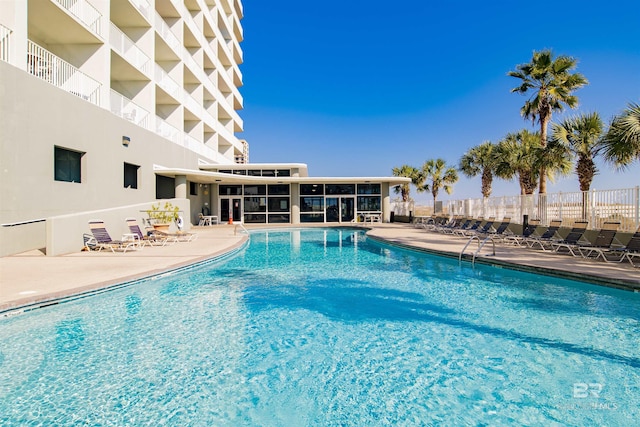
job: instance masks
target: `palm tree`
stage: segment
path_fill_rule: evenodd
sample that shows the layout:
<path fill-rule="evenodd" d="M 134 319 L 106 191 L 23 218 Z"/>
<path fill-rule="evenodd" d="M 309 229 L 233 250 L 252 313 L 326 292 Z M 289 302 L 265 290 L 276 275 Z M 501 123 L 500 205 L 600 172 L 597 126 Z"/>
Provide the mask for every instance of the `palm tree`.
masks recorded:
<path fill-rule="evenodd" d="M 558 124 L 552 124 L 552 136 L 551 141 L 564 145 L 577 157 L 575 171 L 578 177 L 579 185 L 582 192 L 589 191 L 594 177 L 597 173 L 597 168 L 594 159 L 598 154 L 601 149 L 601 144 L 604 128 L 603 123 L 598 113 L 594 112 L 595 113 L 585 114 L 567 119 Z"/>
<path fill-rule="evenodd" d="M 408 165 L 404 165 L 400 167 L 394 167 L 392 170 L 393 176 L 404 177 L 410 178 L 415 185 L 417 179 L 418 173 L 418 169 Z M 393 187 L 396 194 L 401 194 L 402 200 L 404 202 L 408 202 L 410 199 L 410 183 L 406 183 Z"/>
<path fill-rule="evenodd" d="M 417 181 L 418 183 L 416 187 L 418 192 L 426 191 L 430 191 L 434 200 L 434 212 L 435 214 L 437 196 L 441 188 L 444 189 L 447 194 L 451 194 L 453 190 L 452 184 L 458 181 L 458 175 L 456 169 L 447 165 L 443 159 L 439 158 L 437 159 L 431 159 L 426 161 L 419 172 Z"/>
<path fill-rule="evenodd" d="M 583 114 L 577 117 L 570 118 L 565 120 L 559 124 L 552 124 L 552 138 L 550 143 L 554 143 L 565 146 L 570 152 L 577 156 L 575 171 L 578 177 L 580 189 L 582 193 L 582 212 L 583 218 L 589 218 L 589 209 L 588 192 L 593 179 L 597 172 L 597 168 L 594 159 L 598 154 L 601 148 L 601 143 L 603 132 L 603 123 L 598 113 L 594 113 L 588 114 Z"/>
<path fill-rule="evenodd" d="M 539 133 L 531 133 L 526 130 L 523 130 L 517 133 L 508 133 L 505 138 L 498 143 L 495 150 L 496 162 L 496 175 L 503 179 L 510 180 L 517 177 L 522 195 L 528 195 L 533 194 L 536 188 L 539 174 L 539 169 L 537 169 L 540 147 Z"/>
<path fill-rule="evenodd" d="M 603 140 L 604 157 L 610 162 L 621 168 L 628 166 L 635 160 L 640 160 L 640 104 L 630 103 L 621 115 L 614 118 Z"/>
<path fill-rule="evenodd" d="M 571 108 L 576 108 L 579 99 L 571 93 L 588 83 L 587 79 L 580 73 L 570 73 L 576 66 L 577 60 L 571 57 L 562 55 L 554 59 L 552 50 L 543 50 L 539 52 L 534 51 L 531 63 L 521 64 L 516 67 L 516 71 L 510 71 L 508 75 L 522 80 L 521 84 L 510 91 L 526 94 L 530 91 L 534 92 L 521 109 L 521 114 L 524 118 L 531 119 L 535 124 L 536 118 L 540 124 L 540 141 L 541 147 L 545 147 L 547 140 L 547 128 L 554 111 L 562 112 L 565 105 Z M 543 167 L 539 174 L 540 181 L 539 194 L 546 194 L 546 180 L 547 174 Z"/>
<path fill-rule="evenodd" d="M 473 147 L 464 154 L 460 160 L 458 169 L 467 177 L 472 178 L 480 174 L 482 182 L 481 192 L 484 198 L 487 198 L 491 195 L 492 189 L 493 176 L 495 171 L 496 163 L 495 150 L 496 146 L 488 140 L 479 145 Z"/>

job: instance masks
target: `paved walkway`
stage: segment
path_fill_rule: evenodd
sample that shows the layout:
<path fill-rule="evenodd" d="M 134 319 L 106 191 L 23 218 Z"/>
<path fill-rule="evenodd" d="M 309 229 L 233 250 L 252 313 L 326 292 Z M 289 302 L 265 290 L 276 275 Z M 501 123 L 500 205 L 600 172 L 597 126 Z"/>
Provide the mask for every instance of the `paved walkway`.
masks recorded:
<path fill-rule="evenodd" d="M 36 251 L 18 255 L 0 258 L 0 313 L 25 305 L 42 303 L 64 296 L 72 295 L 156 274 L 220 255 L 241 246 L 248 236 L 243 233 L 237 233 L 234 225 L 219 225 L 211 227 L 196 227 L 192 230 L 198 234 L 197 240 L 188 243 L 182 242 L 163 247 L 147 247 L 140 251 L 123 253 L 99 252 L 80 252 L 62 256 L 48 257 Z M 504 245 L 496 245 L 496 255 L 492 255 L 492 247 L 485 247 L 476 262 L 491 262 L 546 274 L 553 272 L 571 278 L 582 278 L 597 283 L 640 291 L 640 269 L 632 267 L 628 262 L 623 264 L 586 260 L 563 255 L 554 255 L 528 249 L 520 249 Z M 468 239 L 430 232 L 405 224 L 378 224 L 368 233 L 372 238 L 384 240 L 394 244 L 447 255 L 457 258 Z"/>

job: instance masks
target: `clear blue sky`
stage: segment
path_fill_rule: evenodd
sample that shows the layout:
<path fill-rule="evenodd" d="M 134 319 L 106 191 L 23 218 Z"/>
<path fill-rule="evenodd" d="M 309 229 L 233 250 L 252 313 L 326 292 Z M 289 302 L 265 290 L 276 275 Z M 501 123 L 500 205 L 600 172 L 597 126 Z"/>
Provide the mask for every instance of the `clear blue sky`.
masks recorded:
<path fill-rule="evenodd" d="M 571 55 L 579 60 L 577 71 L 585 75 L 591 84 L 575 92 L 581 101 L 578 108 L 553 117 L 554 121 L 583 112 L 597 111 L 606 122 L 632 102 L 640 102 L 640 0 L 615 0 L 608 2 L 562 1 L 540 4 L 499 1 L 445 1 L 409 0 L 398 2 L 375 0 L 326 0 L 318 3 L 301 0 L 244 0 L 243 81 L 244 110 L 240 112 L 246 126 L 241 136 L 250 142 L 250 162 L 306 162 L 311 176 L 391 176 L 393 167 L 405 164 L 420 167 L 427 159 L 441 157 L 454 167 L 466 150 L 487 140 L 497 142 L 508 133 L 535 126 L 518 114 L 527 97 L 509 92 L 519 81 L 506 75 L 519 64 L 529 62 L 533 51 L 551 48 L 555 54 Z M 638 161 L 621 173 L 603 163 L 591 187 L 598 189 L 625 188 L 640 185 L 640 165 Z M 479 178 L 471 179 L 461 176 L 451 196 L 442 193 L 441 200 L 481 196 Z M 548 192 L 578 191 L 577 178 L 573 175 L 549 184 Z M 493 196 L 518 194 L 518 183 L 496 180 Z M 430 195 L 411 193 L 417 202 L 430 199 Z"/>

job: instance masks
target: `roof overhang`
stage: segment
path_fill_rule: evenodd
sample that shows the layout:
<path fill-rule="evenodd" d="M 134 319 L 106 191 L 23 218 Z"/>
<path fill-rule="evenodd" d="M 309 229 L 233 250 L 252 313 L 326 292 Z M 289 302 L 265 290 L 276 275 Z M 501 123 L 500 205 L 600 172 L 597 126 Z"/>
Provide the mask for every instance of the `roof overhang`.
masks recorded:
<path fill-rule="evenodd" d="M 222 184 L 226 185 L 239 184 L 269 184 L 292 183 L 387 183 L 392 186 L 406 184 L 411 182 L 411 178 L 399 177 L 310 177 L 306 176 L 286 177 L 270 177 L 239 175 L 232 174 L 189 169 L 162 167 L 164 166 L 154 165 L 154 172 L 158 175 L 170 177 L 185 176 L 188 181 L 205 184 Z M 235 164 L 233 169 L 236 169 Z"/>

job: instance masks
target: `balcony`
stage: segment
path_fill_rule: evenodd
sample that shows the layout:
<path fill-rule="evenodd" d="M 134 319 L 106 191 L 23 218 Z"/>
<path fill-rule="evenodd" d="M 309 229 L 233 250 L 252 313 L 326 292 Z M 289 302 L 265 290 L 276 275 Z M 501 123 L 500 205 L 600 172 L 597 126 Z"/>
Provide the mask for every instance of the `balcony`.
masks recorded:
<path fill-rule="evenodd" d="M 146 129 L 151 130 L 150 121 L 150 112 L 146 110 L 114 90 L 111 90 L 110 107 L 112 113 Z"/>
<path fill-rule="evenodd" d="M 86 0 L 29 0 L 28 14 L 29 30 L 29 38 L 42 41 L 51 44 L 91 44 L 103 42 L 103 17 L 99 11 Z"/>
<path fill-rule="evenodd" d="M 149 75 L 151 70 L 151 60 L 141 49 L 136 46 L 134 42 L 115 25 L 112 22 L 110 30 L 110 38 L 111 48 L 143 74 Z"/>
<path fill-rule="evenodd" d="M 96 105 L 100 106 L 100 92 L 101 84 L 97 81 L 82 72 L 75 67 L 38 45 L 29 40 L 27 44 L 27 72 L 55 86 Z"/>

